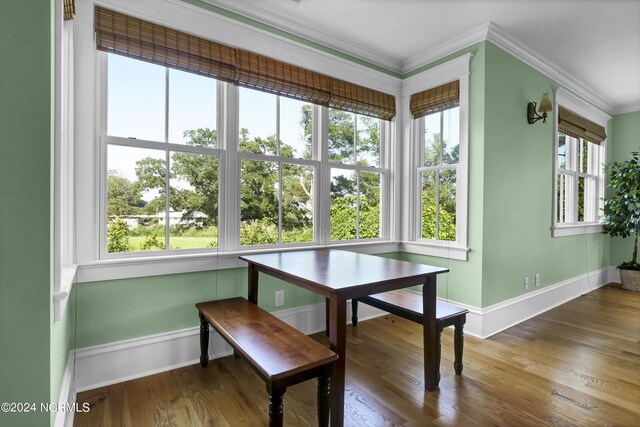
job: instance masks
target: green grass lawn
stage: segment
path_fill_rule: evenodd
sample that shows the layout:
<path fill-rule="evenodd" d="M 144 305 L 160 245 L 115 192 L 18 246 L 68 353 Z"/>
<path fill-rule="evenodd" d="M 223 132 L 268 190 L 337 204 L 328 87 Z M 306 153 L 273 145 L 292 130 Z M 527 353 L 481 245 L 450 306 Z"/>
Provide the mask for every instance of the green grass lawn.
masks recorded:
<path fill-rule="evenodd" d="M 210 247 L 209 245 L 217 240 L 215 237 L 199 237 L 177 236 L 170 236 L 170 249 L 205 248 Z M 143 243 L 145 236 L 131 236 L 129 239 L 129 244 L 131 248 L 131 251 L 138 251 Z M 159 240 L 163 240 L 159 236 Z"/>

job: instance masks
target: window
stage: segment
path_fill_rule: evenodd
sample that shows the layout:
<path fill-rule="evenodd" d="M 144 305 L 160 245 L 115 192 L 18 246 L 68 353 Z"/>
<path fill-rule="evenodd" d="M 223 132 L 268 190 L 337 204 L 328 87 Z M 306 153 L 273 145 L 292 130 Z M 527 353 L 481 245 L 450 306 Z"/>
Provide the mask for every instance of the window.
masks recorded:
<path fill-rule="evenodd" d="M 405 83 L 410 94 L 408 107 L 410 111 L 411 147 L 407 175 L 412 186 L 410 194 L 416 195 L 408 201 L 409 239 L 404 245 L 408 250 L 427 255 L 462 260 L 467 260 L 467 220 L 468 200 L 467 196 L 468 174 L 469 72 L 472 55 L 466 54 L 411 78 Z"/>
<path fill-rule="evenodd" d="M 599 222 L 600 191 L 598 187 L 599 171 L 602 167 L 599 145 L 582 138 L 577 138 L 558 132 L 557 184 L 557 224 L 574 224 Z"/>
<path fill-rule="evenodd" d="M 101 257 L 119 257 L 126 253 L 153 254 L 180 251 L 236 250 L 243 247 L 274 245 L 301 245 L 331 241 L 347 241 L 382 238 L 384 169 L 382 120 L 336 109 L 314 106 L 310 103 L 217 81 L 213 79 L 109 53 L 100 53 L 104 83 L 102 91 L 103 122 L 101 126 L 103 189 Z M 327 206 L 317 205 L 318 173 L 324 167 L 330 193 Z M 237 125 L 237 139 L 218 140 L 223 133 L 225 111 Z M 227 234 L 233 240 L 220 244 L 218 231 L 222 224 L 238 228 L 238 233 Z M 326 136 L 313 135 L 322 114 L 328 115 Z M 224 203 L 233 204 L 239 202 L 239 218 L 225 216 Z M 239 177 L 239 183 L 228 186 L 230 193 L 221 201 L 221 181 L 235 181 Z M 325 215 L 330 223 L 324 237 L 317 219 Z M 224 161 L 229 149 L 233 149 L 236 160 Z M 225 92 L 227 100 L 220 99 Z"/>
<path fill-rule="evenodd" d="M 421 157 L 423 164 L 418 170 L 418 179 L 421 184 L 420 203 L 420 237 L 424 239 L 456 242 L 456 218 L 457 214 L 456 193 L 456 188 L 459 164 L 459 107 L 454 107 L 449 109 L 430 114 L 422 118 L 420 127 L 423 135 L 422 153 Z"/>
<path fill-rule="evenodd" d="M 331 180 L 330 189 L 330 240 L 337 241 L 359 239 L 382 238 L 382 217 L 381 188 L 384 169 L 379 167 L 382 163 L 381 142 L 381 120 L 329 108 L 328 135 L 328 154 Z"/>
<path fill-rule="evenodd" d="M 553 236 L 562 236 L 601 231 L 601 220 L 602 198 L 604 194 L 604 179 L 603 166 L 605 162 L 606 144 L 605 128 L 608 116 L 600 112 L 562 89 L 558 89 L 556 93 L 555 123 L 556 129 L 554 171 L 554 195 Z"/>
<path fill-rule="evenodd" d="M 216 248 L 218 244 L 218 193 L 219 167 L 221 152 L 217 139 L 217 84 L 216 80 L 112 54 L 103 54 L 106 64 L 106 89 L 102 99 L 106 100 L 106 122 L 103 126 L 102 140 L 106 156 L 105 169 L 105 210 L 103 254 L 111 254 L 125 252 L 149 252 L 171 250 Z"/>
<path fill-rule="evenodd" d="M 312 161 L 313 145 L 312 127 L 313 105 L 304 102 L 245 88 L 239 88 L 239 145 L 241 165 L 240 245 L 256 245 L 294 243 L 314 242 L 314 178 L 318 161 Z"/>

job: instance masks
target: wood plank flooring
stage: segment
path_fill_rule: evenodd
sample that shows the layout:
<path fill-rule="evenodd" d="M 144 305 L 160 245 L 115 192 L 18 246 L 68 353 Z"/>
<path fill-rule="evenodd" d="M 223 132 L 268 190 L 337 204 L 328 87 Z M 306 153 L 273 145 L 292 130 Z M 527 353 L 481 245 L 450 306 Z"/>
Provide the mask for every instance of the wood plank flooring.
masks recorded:
<path fill-rule="evenodd" d="M 348 348 L 345 420 L 347 426 L 563 426 L 640 426 L 640 294 L 606 286 L 485 340 L 465 336 L 464 370 L 462 377 L 455 377 L 453 369 L 453 333 L 449 328 L 443 335 L 441 381 L 439 390 L 431 393 L 423 391 L 421 326 L 391 315 L 362 322 L 355 328 L 347 327 Z M 213 361 L 205 370 L 196 365 L 82 393 L 77 396 L 78 403 L 88 401 L 93 405 L 89 413 L 76 413 L 75 426 L 261 426 L 267 424 L 267 395 L 264 384 L 245 363 L 231 356 Z M 315 380 L 289 388 L 285 396 L 285 426 L 316 426 Z M 323 343 L 328 342 L 323 333 L 313 337 Z"/>

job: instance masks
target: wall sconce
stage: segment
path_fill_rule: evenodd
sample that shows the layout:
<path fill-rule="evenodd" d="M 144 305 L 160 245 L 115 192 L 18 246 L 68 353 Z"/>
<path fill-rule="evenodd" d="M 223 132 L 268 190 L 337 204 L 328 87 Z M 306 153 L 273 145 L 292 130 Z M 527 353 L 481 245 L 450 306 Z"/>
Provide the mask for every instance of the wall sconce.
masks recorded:
<path fill-rule="evenodd" d="M 541 119 L 543 120 L 543 123 L 546 123 L 547 113 L 552 111 L 552 107 L 551 98 L 549 93 L 543 93 L 538 110 L 539 113 L 542 113 L 542 115 L 536 113 L 536 102 L 529 102 L 527 110 L 527 119 L 529 124 L 532 124 Z"/>

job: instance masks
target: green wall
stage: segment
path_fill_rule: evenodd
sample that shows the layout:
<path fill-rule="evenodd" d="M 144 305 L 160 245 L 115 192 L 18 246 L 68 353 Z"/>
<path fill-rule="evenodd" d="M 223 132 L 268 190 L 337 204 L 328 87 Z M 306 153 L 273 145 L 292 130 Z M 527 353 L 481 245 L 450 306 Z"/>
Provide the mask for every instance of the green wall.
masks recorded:
<path fill-rule="evenodd" d="M 168 275 L 129 279 L 84 283 L 76 285 L 77 299 L 77 347 L 79 348 L 188 328 L 199 325 L 197 312 L 194 306 L 197 302 L 240 296 L 247 297 L 247 268 L 238 268 L 225 270 Z M 285 305 L 276 309 L 279 310 L 322 302 L 324 299 L 308 291 L 265 275 L 261 274 L 259 280 L 260 285 L 259 300 L 260 306 L 269 311 L 275 311 L 274 294 L 276 290 L 285 290 Z"/>
<path fill-rule="evenodd" d="M 50 337 L 52 317 L 51 247 L 52 198 L 53 84 L 52 78 L 53 4 L 48 0 L 33 0 L 28 2 L 9 2 L 4 4 L 0 16 L 0 55 L 2 59 L 0 85 L 0 141 L 3 145 L 0 160 L 0 210 L 3 214 L 0 230 L 0 402 L 32 402 L 38 404 L 50 401 Z M 0 426 L 36 426 L 49 424 L 50 414 L 37 412 L 26 414 L 12 414 L 0 413 Z"/>
<path fill-rule="evenodd" d="M 484 166 L 484 188 L 482 308 L 535 290 L 534 274 L 541 273 L 541 288 L 610 265 L 609 254 L 610 240 L 605 236 L 597 234 L 552 238 L 550 230 L 552 218 L 552 164 L 554 145 L 552 122 L 529 125 L 526 120 L 526 106 L 529 101 L 538 101 L 544 92 L 551 92 L 556 83 L 517 59 L 487 42 L 486 51 Z M 529 291 L 524 291 L 523 278 L 529 276 Z"/>
<path fill-rule="evenodd" d="M 610 161 L 623 161 L 630 158 L 630 153 L 636 151 L 640 151 L 640 111 L 614 116 L 610 122 L 608 138 Z M 631 238 L 624 239 L 618 238 L 612 238 L 611 265 L 617 265 L 623 262 L 632 260 L 633 242 Z"/>

